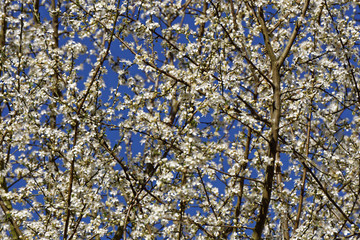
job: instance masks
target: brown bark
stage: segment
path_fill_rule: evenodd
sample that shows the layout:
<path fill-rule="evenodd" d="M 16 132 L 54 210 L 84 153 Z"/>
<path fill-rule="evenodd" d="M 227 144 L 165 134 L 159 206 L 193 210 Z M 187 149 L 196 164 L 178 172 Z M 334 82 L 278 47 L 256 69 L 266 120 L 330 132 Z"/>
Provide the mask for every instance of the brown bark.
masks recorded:
<path fill-rule="evenodd" d="M 279 194 L 280 194 L 280 198 L 282 202 L 282 204 L 287 204 L 286 202 L 286 198 L 283 197 L 283 186 L 282 175 L 280 159 L 280 148 L 278 144 L 278 148 L 276 158 L 276 163 L 275 161 L 276 167 L 276 176 Z M 289 240 L 290 239 L 288 221 L 289 220 L 288 217 L 287 212 L 283 213 L 281 213 L 281 225 L 283 236 L 283 237 L 285 240 Z"/>
<path fill-rule="evenodd" d="M 7 29 L 6 12 L 7 5 L 4 5 L 2 11 L 4 14 L 3 18 L 0 19 L 0 28 L 1 26 L 0 35 L 0 74 L 1 74 L 3 70 L 2 68 L 3 62 L 5 58 L 5 54 L 4 52 L 6 36 Z"/>
<path fill-rule="evenodd" d="M 272 77 L 271 77 L 273 89 L 273 96 L 271 114 L 271 119 L 270 124 L 271 132 L 269 138 L 269 149 L 268 156 L 272 161 L 266 166 L 265 173 L 265 178 L 264 182 L 262 198 L 260 206 L 259 214 L 257 218 L 255 227 L 252 236 L 255 240 L 260 239 L 266 222 L 269 207 L 273 188 L 274 169 L 277 151 L 278 137 L 279 128 L 281 112 L 280 85 L 280 66 L 278 62 L 275 54 L 271 45 L 271 41 L 267 27 L 264 19 L 263 10 L 259 8 L 259 13 L 256 15 L 261 26 L 262 32 L 263 33 L 266 50 L 271 62 L 271 69 Z"/>
<path fill-rule="evenodd" d="M 273 108 L 271 114 L 271 134 L 269 138 L 269 151 L 268 155 L 271 159 L 270 164 L 266 166 L 265 173 L 265 178 L 262 197 L 259 213 L 253 233 L 253 239 L 260 239 L 265 225 L 269 207 L 273 188 L 274 169 L 277 151 L 278 137 L 279 126 L 280 120 L 281 111 L 280 90 L 280 78 L 279 69 L 277 64 L 273 64 L 272 69 L 272 77 L 274 86 L 273 93 Z"/>
<path fill-rule="evenodd" d="M 307 170 L 308 169 L 304 168 L 301 182 L 301 189 L 299 202 L 297 214 L 295 222 L 294 231 L 298 228 L 300 221 L 302 210 L 304 195 L 305 191 L 305 187 Z M 308 123 L 307 133 L 306 146 L 306 156 L 310 155 L 309 154 L 310 133 L 311 127 L 311 113 L 309 114 Z"/>
<path fill-rule="evenodd" d="M 34 22 L 37 24 L 40 24 L 40 20 L 39 5 L 39 0 L 34 0 L 33 6 L 34 10 L 33 15 Z"/>
<path fill-rule="evenodd" d="M 271 117 L 271 133 L 269 139 L 269 153 L 268 155 L 271 159 L 271 163 L 265 168 L 265 178 L 262 198 L 259 213 L 253 233 L 253 240 L 261 239 L 262 233 L 265 225 L 271 198 L 272 187 L 273 183 L 275 162 L 277 153 L 278 137 L 281 113 L 281 100 L 280 81 L 281 83 L 280 70 L 282 65 L 288 56 L 297 36 L 301 26 L 301 22 L 297 21 L 286 46 L 279 57 L 276 56 L 273 50 L 271 43 L 270 34 L 266 24 L 262 8 L 258 8 L 258 13 L 257 15 L 254 8 L 252 8 L 253 13 L 261 27 L 261 31 L 263 35 L 267 54 L 270 59 L 272 78 L 271 76 L 273 91 L 273 97 Z M 305 0 L 300 17 L 304 19 L 310 0 Z"/>
<path fill-rule="evenodd" d="M 10 233 L 13 239 L 20 239 L 22 235 L 20 228 L 18 224 L 15 219 L 11 215 L 12 205 L 10 200 L 3 200 L 0 196 L 0 206 L 2 210 L 6 216 L 6 220 L 10 226 Z M 3 18 L 0 19 L 0 73 L 0 77 L 4 71 L 3 66 L 6 57 L 5 50 L 6 41 L 7 25 L 6 16 L 8 3 L 3 5 L 3 8 L 0 10 L 4 13 Z M 0 171 L 5 169 L 6 165 L 9 160 L 9 156 L 11 147 L 9 144 L 8 146 L 4 145 L 8 148 L 4 150 L 8 152 L 7 158 L 0 159 Z M 6 177 L 2 176 L 0 179 L 0 187 L 6 192 L 8 192 Z M 2 136 L 2 141 L 4 140 L 4 136 L 9 133 L 7 131 L 3 131 Z M 1 90 L 4 91 L 4 89 Z M 1 111 L 0 114 L 1 116 Z"/>

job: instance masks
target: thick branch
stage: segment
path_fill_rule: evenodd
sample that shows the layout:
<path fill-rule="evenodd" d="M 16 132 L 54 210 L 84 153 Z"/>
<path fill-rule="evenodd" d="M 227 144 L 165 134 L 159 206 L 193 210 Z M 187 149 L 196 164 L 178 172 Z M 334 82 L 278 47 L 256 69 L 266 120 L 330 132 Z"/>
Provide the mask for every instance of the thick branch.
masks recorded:
<path fill-rule="evenodd" d="M 5 203 L 0 197 L 0 206 L 2 210 L 6 216 L 6 218 L 10 221 L 12 228 L 11 232 L 12 232 L 13 239 L 21 239 L 22 235 L 22 233 L 19 227 L 16 222 L 12 217 L 10 212 L 11 208 L 11 205 L 10 208 L 7 206 L 9 204 Z"/>
<path fill-rule="evenodd" d="M 71 214 L 70 210 L 71 200 L 72 188 L 74 177 L 75 159 L 75 157 L 73 157 L 73 158 L 71 161 L 70 172 L 70 176 L 68 190 L 66 210 L 66 217 L 64 229 L 64 240 L 68 239 L 67 238 L 69 221 L 70 221 L 70 214 Z M 77 143 L 78 127 L 78 123 L 75 124 L 74 131 L 75 131 L 73 144 L 75 147 Z"/>
<path fill-rule="evenodd" d="M 274 85 L 273 102 L 271 117 L 271 133 L 269 145 L 269 151 L 268 155 L 271 159 L 271 162 L 266 166 L 265 173 L 265 178 L 262 197 L 259 213 L 252 237 L 256 240 L 260 239 L 265 225 L 271 198 L 272 189 L 274 173 L 274 169 L 277 151 L 278 137 L 279 128 L 281 111 L 280 90 L 280 78 L 279 69 L 276 64 L 272 64 L 273 81 Z"/>
<path fill-rule="evenodd" d="M 279 189 L 280 199 L 282 200 L 282 204 L 286 204 L 286 200 L 284 196 L 283 195 L 283 184 L 281 167 L 280 158 L 280 148 L 278 144 L 278 149 L 276 155 L 276 170 L 277 184 Z M 281 224 L 283 236 L 285 240 L 289 240 L 290 239 L 289 232 L 288 219 L 287 212 L 283 213 L 281 213 Z"/>
<path fill-rule="evenodd" d="M 307 170 L 308 169 L 304 168 L 301 182 L 301 189 L 299 202 L 297 214 L 295 222 L 294 231 L 298 228 L 302 211 L 303 200 L 305 191 L 306 175 Z M 310 155 L 309 154 L 310 137 L 311 123 L 311 112 L 309 113 L 308 124 L 307 132 L 306 147 L 306 156 Z"/>
<path fill-rule="evenodd" d="M 9 5 L 10 1 L 3 5 L 3 10 L 2 8 L 3 16 L 0 20 L 0 77 L 4 71 L 3 66 L 4 61 L 6 57 L 5 52 L 5 48 L 7 28 L 7 23 L 6 19 L 7 7 Z M 10 227 L 10 232 L 14 240 L 15 239 L 20 239 L 22 235 L 21 231 L 18 225 L 11 215 L 12 205 L 10 200 L 3 201 L 0 195 L 0 206 L 2 210 L 7 217 L 6 219 L 9 223 Z M 4 170 L 6 165 L 9 160 L 11 146 L 8 146 L 7 153 L 7 157 L 3 157 L 0 161 L 0 171 Z M 5 176 L 0 176 L 0 188 L 7 192 L 8 192 L 7 182 Z M 3 143 L 5 136 L 8 132 L 3 130 L 1 145 L 3 145 Z"/>
<path fill-rule="evenodd" d="M 0 28 L 1 26 L 0 35 L 0 76 L 3 71 L 2 66 L 5 59 L 5 44 L 7 28 L 6 13 L 6 9 L 7 5 L 5 3 L 2 10 L 4 14 L 2 18 L 0 20 Z"/>
<path fill-rule="evenodd" d="M 302 24 L 301 22 L 305 17 L 306 12 L 308 8 L 310 0 L 305 0 L 304 6 L 303 7 L 302 12 L 299 18 L 296 22 L 295 27 L 291 35 L 288 43 L 278 60 L 278 65 L 281 66 L 285 60 L 288 55 L 295 40 L 297 36 Z"/>
<path fill-rule="evenodd" d="M 266 50 L 270 58 L 272 64 L 274 64 L 276 61 L 276 56 L 274 52 L 273 48 L 271 44 L 270 34 L 265 22 L 263 11 L 263 10 L 261 7 L 259 10 L 259 14 L 258 18 L 261 26 L 261 32 L 262 32 L 265 44 Z"/>

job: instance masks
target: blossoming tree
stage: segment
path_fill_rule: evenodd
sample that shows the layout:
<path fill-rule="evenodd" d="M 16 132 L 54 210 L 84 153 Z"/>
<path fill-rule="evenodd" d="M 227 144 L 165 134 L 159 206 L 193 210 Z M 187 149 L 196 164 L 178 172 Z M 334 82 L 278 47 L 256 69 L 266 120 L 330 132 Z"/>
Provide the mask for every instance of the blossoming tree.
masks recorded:
<path fill-rule="evenodd" d="M 360 89 L 359 46 L 360 42 L 359 7 L 354 1 L 344 0 L 152 0 L 68 0 L 3 0 L 0 4 L 0 142 L 0 239 L 142 239 L 302 239 L 357 238 L 360 231 Z"/>

